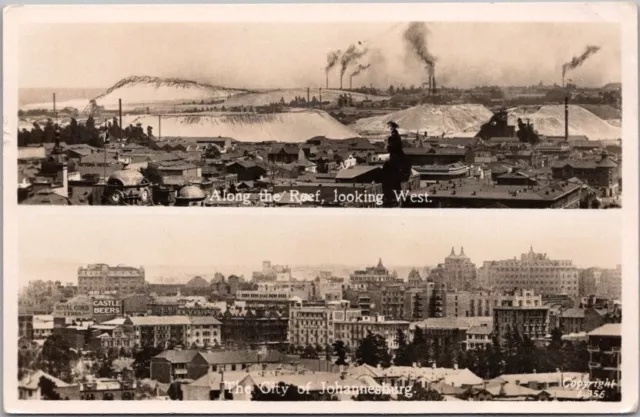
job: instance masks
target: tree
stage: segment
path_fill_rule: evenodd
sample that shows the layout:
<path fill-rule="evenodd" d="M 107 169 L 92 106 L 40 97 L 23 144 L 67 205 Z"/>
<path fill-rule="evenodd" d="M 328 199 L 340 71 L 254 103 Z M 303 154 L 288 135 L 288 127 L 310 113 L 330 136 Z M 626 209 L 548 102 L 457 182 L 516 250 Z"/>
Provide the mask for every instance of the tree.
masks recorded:
<path fill-rule="evenodd" d="M 318 359 L 318 353 L 314 347 L 310 345 L 307 345 L 301 355 L 302 358 L 309 359 Z"/>
<path fill-rule="evenodd" d="M 43 400 L 62 400 L 61 396 L 55 391 L 56 385 L 54 382 L 42 375 L 38 384 L 41 392 L 41 396 Z"/>
<path fill-rule="evenodd" d="M 183 399 L 183 392 L 181 387 L 182 383 L 182 381 L 175 381 L 170 384 L 167 394 L 171 400 L 178 400 L 182 401 Z"/>
<path fill-rule="evenodd" d="M 136 351 L 133 356 L 134 358 L 134 362 L 132 366 L 134 370 L 136 377 L 139 379 L 149 378 L 150 374 L 150 359 L 155 356 L 162 352 L 162 349 L 158 347 L 147 346 L 143 348 Z"/>
<path fill-rule="evenodd" d="M 45 371 L 53 376 L 62 380 L 69 380 L 71 373 L 71 366 L 72 362 L 75 358 L 75 354 L 71 351 L 71 347 L 67 340 L 58 334 L 54 333 L 45 340 L 42 349 L 42 355 Z"/>
<path fill-rule="evenodd" d="M 161 184 L 162 182 L 162 177 L 159 171 L 155 166 L 149 165 L 145 168 L 140 168 L 139 171 L 150 183 L 155 184 Z"/>
<path fill-rule="evenodd" d="M 395 353 L 394 364 L 397 366 L 411 366 L 414 361 L 413 349 L 407 342 L 404 333 L 401 329 L 398 329 L 397 334 L 397 341 L 398 347 Z"/>
<path fill-rule="evenodd" d="M 551 341 L 548 346 L 548 349 L 552 351 L 557 351 L 561 349 L 563 345 L 562 334 L 562 332 L 559 327 L 555 327 L 551 332 Z"/>
<path fill-rule="evenodd" d="M 343 341 L 341 340 L 336 340 L 333 344 L 333 348 L 334 354 L 339 357 L 338 358 L 335 363 L 337 365 L 347 365 L 346 359 L 347 349 Z"/>
<path fill-rule="evenodd" d="M 105 359 L 103 359 L 99 368 L 98 369 L 97 373 L 100 378 L 108 378 L 111 376 L 112 372 L 112 364 L 111 360 Z"/>
<path fill-rule="evenodd" d="M 376 367 L 379 364 L 384 367 L 389 367 L 391 364 L 391 358 L 384 337 L 380 335 L 369 332 L 365 338 L 361 340 L 360 344 L 356 352 L 356 360 L 359 365 L 366 364 Z"/>

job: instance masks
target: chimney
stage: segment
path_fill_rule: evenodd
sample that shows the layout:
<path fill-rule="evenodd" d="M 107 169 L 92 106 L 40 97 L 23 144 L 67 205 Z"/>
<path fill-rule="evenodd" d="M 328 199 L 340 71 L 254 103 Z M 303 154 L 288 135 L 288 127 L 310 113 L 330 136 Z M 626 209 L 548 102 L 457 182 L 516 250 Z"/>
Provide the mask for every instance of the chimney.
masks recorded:
<path fill-rule="evenodd" d="M 56 102 L 56 95 L 57 94 L 53 93 L 53 111 L 56 122 L 57 122 Z"/>
<path fill-rule="evenodd" d="M 328 89 L 329 77 L 328 70 L 326 73 L 326 89 Z"/>
<path fill-rule="evenodd" d="M 432 95 L 434 95 L 435 97 L 436 91 L 436 82 L 435 75 L 433 75 L 432 78 Z"/>
<path fill-rule="evenodd" d="M 322 101 L 322 88 L 320 88 L 319 91 L 319 98 L 320 108 L 321 110 L 323 106 Z M 328 78 L 327 80 L 327 85 L 328 83 Z M 328 84 L 327 87 L 328 89 Z"/>
<path fill-rule="evenodd" d="M 565 105 L 565 141 L 568 141 L 569 131 L 568 127 L 569 117 L 569 108 L 568 106 L 569 100 L 568 96 L 565 96 L 565 101 L 564 99 Z"/>
<path fill-rule="evenodd" d="M 431 95 L 432 93 L 432 77 L 433 76 L 429 75 L 428 82 L 428 95 Z"/>
<path fill-rule="evenodd" d="M 161 132 L 161 115 L 158 115 L 158 140 L 161 140 L 162 137 Z"/>
<path fill-rule="evenodd" d="M 307 87 L 307 106 L 310 107 L 310 89 L 311 88 Z"/>
<path fill-rule="evenodd" d="M 350 91 L 352 89 L 352 85 L 353 75 L 351 75 L 349 79 L 350 80 L 349 83 L 349 87 Z"/>
<path fill-rule="evenodd" d="M 119 126 L 121 130 L 123 125 L 122 122 L 122 101 L 119 97 Z"/>

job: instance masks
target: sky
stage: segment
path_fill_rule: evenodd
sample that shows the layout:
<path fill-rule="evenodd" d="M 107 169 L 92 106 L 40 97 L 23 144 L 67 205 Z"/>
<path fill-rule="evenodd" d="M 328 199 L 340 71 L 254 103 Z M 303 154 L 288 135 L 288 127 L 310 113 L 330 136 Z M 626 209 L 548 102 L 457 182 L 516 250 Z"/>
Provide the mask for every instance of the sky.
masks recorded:
<path fill-rule="evenodd" d="M 19 87 L 24 88 L 107 88 L 123 78 L 133 75 L 183 78 L 227 87 L 258 88 L 322 87 L 325 83 L 326 54 L 334 50 L 345 50 L 349 45 L 363 40 L 371 51 L 359 63 L 373 65 L 354 81 L 354 86 L 372 84 L 386 88 L 390 84 L 419 85 L 426 81 L 426 72 L 406 47 L 402 37 L 408 23 L 237 23 L 158 23 L 26 24 L 21 26 L 19 41 Z M 467 87 L 475 85 L 521 85 L 561 83 L 561 65 L 583 52 L 587 45 L 601 46 L 601 50 L 568 76 L 580 85 L 597 86 L 621 80 L 621 47 L 619 25 L 610 23 L 559 23 L 429 22 L 428 48 L 436 58 L 436 77 L 440 85 Z M 330 86 L 337 87 L 339 83 L 338 70 L 330 73 Z"/>
<path fill-rule="evenodd" d="M 255 208 L 220 211 L 216 209 L 190 210 L 187 216 L 182 209 L 125 209 L 126 213 L 115 208 L 89 210 L 47 207 L 45 211 L 29 208 L 19 210 L 19 286 L 36 279 L 76 282 L 78 267 L 90 263 L 122 264 L 145 267 L 149 281 L 181 271 L 246 274 L 261 269 L 262 260 L 295 266 L 316 265 L 352 265 L 359 268 L 376 264 L 380 257 L 388 267 L 396 265 L 421 267 L 441 263 L 455 245 L 457 254 L 462 246 L 466 255 L 479 266 L 486 260 L 511 259 L 529 251 L 531 245 L 536 252 L 547 253 L 551 259 L 571 259 L 579 267 L 614 267 L 621 262 L 621 217 L 617 211 L 578 211 L 480 210 L 416 211 L 292 209 L 265 212 Z"/>

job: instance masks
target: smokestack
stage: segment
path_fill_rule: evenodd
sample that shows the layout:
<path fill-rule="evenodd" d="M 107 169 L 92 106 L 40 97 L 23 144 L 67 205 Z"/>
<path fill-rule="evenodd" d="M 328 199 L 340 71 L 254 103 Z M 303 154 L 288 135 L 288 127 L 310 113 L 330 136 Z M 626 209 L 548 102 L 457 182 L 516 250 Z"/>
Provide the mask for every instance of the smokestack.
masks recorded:
<path fill-rule="evenodd" d="M 327 70 L 326 75 L 326 89 L 330 88 L 329 87 L 328 82 L 329 84 L 329 75 Z"/>
<path fill-rule="evenodd" d="M 122 101 L 119 97 L 119 125 L 122 130 L 123 125 L 122 122 Z"/>
<path fill-rule="evenodd" d="M 349 88 L 350 90 L 352 89 L 352 85 L 353 75 L 351 75 L 350 78 L 349 84 Z"/>
<path fill-rule="evenodd" d="M 57 94 L 53 93 L 53 108 L 54 116 L 57 123 L 56 101 L 56 95 Z"/>
<path fill-rule="evenodd" d="M 158 130 L 158 140 L 161 140 L 162 136 L 161 135 L 161 115 L 158 115 L 158 121 L 159 125 Z"/>
<path fill-rule="evenodd" d="M 432 77 L 433 76 L 429 75 L 428 80 L 428 94 L 429 96 L 432 95 L 433 88 L 432 87 L 432 81 L 433 83 Z"/>
<path fill-rule="evenodd" d="M 432 78 L 432 92 L 435 97 L 436 91 L 436 82 L 435 75 L 433 75 Z"/>
<path fill-rule="evenodd" d="M 322 90 L 320 87 L 319 91 L 319 95 L 320 109 L 324 108 L 323 107 L 322 96 Z"/>
<path fill-rule="evenodd" d="M 568 96 L 565 96 L 565 141 L 568 141 L 569 131 L 568 125 L 569 119 L 569 109 L 568 104 L 569 100 Z"/>
<path fill-rule="evenodd" d="M 307 87 L 307 107 L 310 107 L 311 103 L 310 102 L 310 89 L 311 88 Z"/>

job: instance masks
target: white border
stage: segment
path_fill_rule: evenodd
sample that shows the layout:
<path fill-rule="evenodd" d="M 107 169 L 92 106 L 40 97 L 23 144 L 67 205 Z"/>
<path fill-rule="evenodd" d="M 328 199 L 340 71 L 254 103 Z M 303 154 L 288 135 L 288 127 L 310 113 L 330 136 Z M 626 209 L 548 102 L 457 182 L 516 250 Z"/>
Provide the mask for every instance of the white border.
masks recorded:
<path fill-rule="evenodd" d="M 611 413 L 630 412 L 637 408 L 638 390 L 638 161 L 637 6 L 633 3 L 461 3 L 457 4 L 301 4 L 239 5 L 111 5 L 9 6 L 4 9 L 4 77 L 3 81 L 4 103 L 4 196 L 4 342 L 4 392 L 5 411 L 13 413 L 60 413 L 71 414 L 96 412 L 121 413 L 226 413 L 372 414 L 441 413 Z M 623 399 L 622 403 L 502 402 L 435 402 L 431 403 L 397 402 L 364 403 L 354 402 L 317 402 L 311 407 L 304 403 L 212 402 L 109 402 L 107 408 L 89 409 L 91 403 L 79 401 L 18 401 L 16 391 L 17 345 L 11 342 L 17 336 L 17 260 L 18 236 L 16 192 L 17 73 L 18 27 L 22 23 L 175 22 L 211 22 L 234 21 L 248 22 L 355 21 L 498 21 L 615 22 L 620 23 L 622 46 L 623 120 L 623 171 L 624 185 L 623 206 L 622 210 L 590 211 L 519 210 L 516 214 L 500 210 L 464 211 L 466 216 L 499 218 L 505 215 L 521 215 L 524 222 L 535 216 L 539 222 L 557 216 L 591 216 L 596 229 L 598 216 L 623 216 L 623 306 L 624 326 L 623 346 L 625 370 L 622 375 Z M 385 216 L 423 217 L 432 221 L 439 216 L 451 215 L 455 210 L 403 211 L 349 209 L 343 210 L 301 209 L 217 208 L 208 210 L 206 216 L 238 217 L 256 215 L 314 216 L 314 222 L 321 216 L 371 216 L 374 222 Z M 184 215 L 184 209 L 168 208 L 135 208 L 78 207 L 64 208 L 23 206 L 20 210 L 31 215 L 47 216 L 53 210 L 92 210 L 97 220 L 102 216 L 127 216 L 130 210 L 162 210 L 165 215 Z"/>

